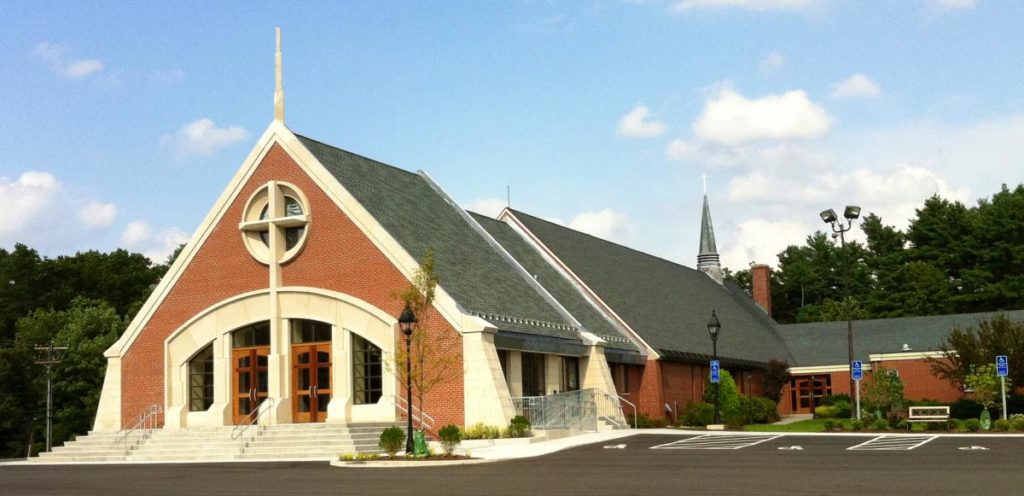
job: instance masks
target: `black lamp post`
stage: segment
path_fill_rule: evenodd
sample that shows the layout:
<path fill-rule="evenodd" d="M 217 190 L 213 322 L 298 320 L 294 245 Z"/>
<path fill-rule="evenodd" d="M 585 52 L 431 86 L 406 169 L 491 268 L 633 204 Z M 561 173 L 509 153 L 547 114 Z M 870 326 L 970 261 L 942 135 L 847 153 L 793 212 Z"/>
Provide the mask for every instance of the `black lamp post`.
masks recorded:
<path fill-rule="evenodd" d="M 714 310 L 713 310 L 711 318 L 707 326 L 713 345 L 713 353 L 714 361 L 718 362 L 717 347 L 717 339 L 721 326 Z M 714 404 L 715 408 L 714 415 L 714 422 L 717 426 L 721 424 L 719 394 L 720 382 L 716 382 L 714 390 Z"/>
<path fill-rule="evenodd" d="M 830 209 L 821 212 L 820 216 L 824 222 L 831 225 L 834 238 L 837 233 L 843 246 L 845 246 L 845 232 L 848 232 L 852 227 L 852 222 L 859 217 L 861 210 L 859 206 L 847 205 L 844 211 L 844 216 L 846 223 L 844 228 L 842 221 L 838 219 L 834 210 Z M 855 382 L 853 379 L 852 369 L 854 358 L 852 321 L 850 308 L 846 308 L 848 343 L 848 363 L 850 378 L 849 391 L 852 396 L 854 394 Z M 851 282 L 848 275 L 845 282 L 847 296 L 850 296 L 850 286 Z M 812 384 L 812 415 L 813 413 L 813 382 Z M 849 304 L 849 302 L 844 302 L 844 306 Z M 856 419 L 856 413 L 852 416 Z"/>
<path fill-rule="evenodd" d="M 406 454 L 410 455 L 414 452 L 413 433 L 413 421 L 411 383 L 411 338 L 413 330 L 412 327 L 417 321 L 415 315 L 409 306 L 406 304 L 398 320 L 406 340 L 406 370 L 407 402 L 407 427 Z"/>

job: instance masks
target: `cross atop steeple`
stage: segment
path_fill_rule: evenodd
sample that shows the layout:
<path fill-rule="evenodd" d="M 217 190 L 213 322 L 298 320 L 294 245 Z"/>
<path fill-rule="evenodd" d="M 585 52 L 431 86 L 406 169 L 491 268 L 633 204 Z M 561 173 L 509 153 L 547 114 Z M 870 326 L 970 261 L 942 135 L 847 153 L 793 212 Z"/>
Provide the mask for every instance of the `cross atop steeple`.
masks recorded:
<path fill-rule="evenodd" d="M 706 173 L 704 173 L 703 175 L 702 173 L 703 192 L 706 196 L 707 192 L 707 177 L 708 177 Z"/>
<path fill-rule="evenodd" d="M 284 121 L 284 93 L 283 89 L 281 39 L 281 29 L 277 26 L 276 31 L 275 75 L 274 113 L 274 120 L 283 123 Z"/>

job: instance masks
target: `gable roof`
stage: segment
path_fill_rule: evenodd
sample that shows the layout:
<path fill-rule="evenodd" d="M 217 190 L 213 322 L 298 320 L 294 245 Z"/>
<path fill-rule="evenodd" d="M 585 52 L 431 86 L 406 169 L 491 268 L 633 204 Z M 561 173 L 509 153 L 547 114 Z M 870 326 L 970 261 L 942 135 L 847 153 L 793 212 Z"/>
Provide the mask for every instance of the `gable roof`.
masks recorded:
<path fill-rule="evenodd" d="M 554 307 L 464 218 L 460 207 L 433 187 L 425 176 L 400 169 L 296 134 L 302 144 L 360 203 L 403 248 L 417 260 L 423 257 L 429 248 L 434 249 L 435 268 L 440 284 L 467 313 L 483 318 L 500 330 L 580 341 L 578 329 Z"/>
<path fill-rule="evenodd" d="M 533 247 L 508 224 L 476 213 L 470 212 L 474 219 L 523 267 L 587 330 L 606 341 L 606 348 L 637 350 L 637 346 L 627 337 L 577 290 L 569 280 L 564 277 Z"/>
<path fill-rule="evenodd" d="M 861 320 L 853 321 L 855 359 L 867 362 L 870 354 L 902 352 L 904 343 L 914 352 L 939 351 L 943 342 L 954 328 L 976 327 L 979 321 L 990 318 L 998 312 L 958 314 L 932 316 Z M 780 325 L 778 331 L 789 347 L 796 361 L 793 365 L 802 367 L 813 366 L 840 365 L 845 366 L 848 360 L 847 335 L 847 321 L 835 321 Z M 1024 310 L 1002 312 L 1011 320 L 1024 322 Z"/>
<path fill-rule="evenodd" d="M 669 360 L 702 361 L 712 357 L 712 344 L 706 328 L 712 311 L 716 312 L 722 325 L 717 348 L 724 365 L 761 365 L 771 359 L 792 361 L 789 351 L 774 329 L 775 323 L 744 292 L 734 285 L 720 285 L 699 271 L 555 224 L 515 210 L 510 210 L 511 214 L 536 237 L 592 291 L 664 358 Z"/>

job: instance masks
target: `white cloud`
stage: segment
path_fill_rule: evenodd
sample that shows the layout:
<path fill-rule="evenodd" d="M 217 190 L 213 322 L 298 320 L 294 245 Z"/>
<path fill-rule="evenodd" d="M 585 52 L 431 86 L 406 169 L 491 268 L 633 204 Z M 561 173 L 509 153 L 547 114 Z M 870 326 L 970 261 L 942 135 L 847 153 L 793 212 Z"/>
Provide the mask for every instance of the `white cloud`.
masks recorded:
<path fill-rule="evenodd" d="M 627 243 L 633 239 L 636 233 L 636 227 L 630 223 L 628 216 L 617 212 L 610 208 L 606 208 L 596 212 L 584 212 L 578 215 L 569 223 L 568 227 L 607 240 L 622 243 Z"/>
<path fill-rule="evenodd" d="M 484 198 L 475 200 L 468 203 L 464 206 L 464 209 L 489 217 L 496 218 L 506 206 L 507 204 L 505 200 L 494 198 Z"/>
<path fill-rule="evenodd" d="M 681 139 L 673 139 L 666 147 L 666 157 L 672 160 L 684 160 L 695 157 L 701 150 L 699 144 Z"/>
<path fill-rule="evenodd" d="M 45 254 L 62 253 L 82 249 L 82 242 L 94 243 L 115 220 L 118 210 L 115 204 L 98 200 L 73 188 L 66 188 L 53 173 L 27 170 L 14 180 L 0 176 L 0 225 L 0 246 L 10 246 L 16 243 L 23 243 Z M 93 244 L 85 249 L 97 247 Z"/>
<path fill-rule="evenodd" d="M 620 119 L 617 132 L 622 136 L 631 137 L 639 137 L 643 138 L 661 136 L 666 130 L 666 124 L 649 119 L 650 112 L 648 108 L 642 105 L 638 105 L 632 110 Z"/>
<path fill-rule="evenodd" d="M 99 60 L 93 59 L 88 59 L 84 60 L 81 60 L 70 63 L 65 67 L 64 72 L 67 76 L 77 80 L 88 76 L 92 74 L 104 70 L 104 65 Z"/>
<path fill-rule="evenodd" d="M 677 13 L 683 13 L 691 10 L 700 9 L 738 8 L 757 11 L 780 10 L 790 10 L 797 11 L 806 10 L 818 4 L 819 0 L 680 0 L 672 5 L 671 10 Z"/>
<path fill-rule="evenodd" d="M 162 144 L 171 148 L 181 157 L 187 157 L 195 155 L 202 156 L 209 156 L 230 145 L 248 139 L 248 132 L 240 126 L 231 126 L 223 128 L 218 128 L 213 121 L 207 118 L 200 118 L 183 126 L 172 135 L 164 135 L 161 139 Z"/>
<path fill-rule="evenodd" d="M 723 266 L 736 270 L 746 269 L 751 262 L 777 264 L 776 255 L 790 245 L 796 243 L 806 237 L 808 233 L 807 226 L 798 222 L 778 221 L 773 221 L 762 219 L 757 219 L 743 222 L 738 226 L 727 249 L 721 251 L 721 261 Z"/>
<path fill-rule="evenodd" d="M 773 51 L 764 59 L 759 63 L 759 69 L 764 73 L 768 73 L 768 74 L 776 72 L 784 66 L 786 61 L 785 57 L 780 53 L 776 51 Z"/>
<path fill-rule="evenodd" d="M 762 140 L 812 139 L 822 137 L 829 131 L 832 119 L 823 108 L 811 101 L 804 91 L 797 90 L 749 99 L 738 93 L 727 82 L 706 102 L 702 113 L 693 126 L 695 136 L 704 141 L 728 145 L 733 145 Z"/>
<path fill-rule="evenodd" d="M 99 72 L 104 69 L 104 65 L 100 60 L 94 59 L 88 59 L 68 60 L 66 55 L 69 51 L 67 45 L 45 42 L 41 42 L 34 47 L 33 54 L 37 57 L 51 64 L 54 70 L 67 77 L 74 79 L 82 79 Z"/>
<path fill-rule="evenodd" d="M 94 229 L 105 228 L 110 226 L 116 218 L 118 210 L 116 206 L 112 203 L 106 203 L 93 200 L 85 204 L 79 211 L 79 219 L 89 228 Z"/>
<path fill-rule="evenodd" d="M 976 0 L 928 0 L 928 3 L 933 7 L 944 10 L 970 10 L 976 8 Z"/>
<path fill-rule="evenodd" d="M 128 224 L 122 233 L 120 241 L 122 247 L 132 251 L 140 252 L 155 263 L 161 263 L 181 244 L 187 241 L 190 236 L 179 228 L 172 228 L 156 231 L 145 221 L 137 220 Z"/>
<path fill-rule="evenodd" d="M 853 75 L 845 80 L 832 85 L 832 91 L 829 95 L 833 98 L 845 99 L 854 98 L 866 98 L 877 97 L 881 92 L 881 88 L 879 84 L 867 76 L 858 73 Z"/>

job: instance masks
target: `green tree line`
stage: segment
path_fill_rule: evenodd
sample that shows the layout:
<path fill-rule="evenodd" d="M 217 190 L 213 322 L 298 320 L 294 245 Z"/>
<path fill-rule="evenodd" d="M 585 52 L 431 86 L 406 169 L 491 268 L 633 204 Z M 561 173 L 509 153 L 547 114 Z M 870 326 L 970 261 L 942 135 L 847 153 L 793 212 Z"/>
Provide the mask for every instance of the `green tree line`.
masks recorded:
<path fill-rule="evenodd" d="M 155 264 L 143 255 L 120 250 L 107 253 L 92 251 L 53 258 L 43 257 L 27 246 L 19 244 L 9 251 L 0 247 L 0 459 L 26 456 L 31 442 L 33 454 L 45 447 L 46 368 L 33 362 L 43 358 L 34 347 L 52 343 L 70 348 L 62 355 L 62 362 L 52 368 L 53 399 L 52 428 L 52 445 L 57 446 L 76 435 L 85 434 L 91 427 L 95 416 L 106 365 L 103 353 L 116 340 L 166 271 L 177 251 L 164 264 Z"/>
<path fill-rule="evenodd" d="M 918 208 L 905 231 L 897 230 L 873 212 L 860 220 L 859 227 L 866 236 L 866 242 L 851 241 L 843 245 L 822 230 L 810 235 L 802 246 L 791 245 L 778 254 L 779 262 L 771 281 L 773 317 L 781 323 L 826 321 L 852 318 L 883 318 L 1024 309 L 1024 184 L 1011 189 L 1004 185 L 1000 191 L 972 206 L 934 196 Z M 750 270 L 744 269 L 736 272 L 727 271 L 727 278 L 750 291 Z"/>

